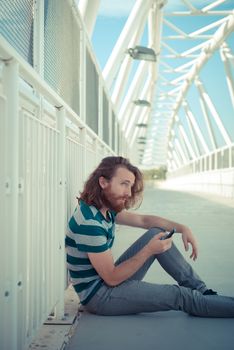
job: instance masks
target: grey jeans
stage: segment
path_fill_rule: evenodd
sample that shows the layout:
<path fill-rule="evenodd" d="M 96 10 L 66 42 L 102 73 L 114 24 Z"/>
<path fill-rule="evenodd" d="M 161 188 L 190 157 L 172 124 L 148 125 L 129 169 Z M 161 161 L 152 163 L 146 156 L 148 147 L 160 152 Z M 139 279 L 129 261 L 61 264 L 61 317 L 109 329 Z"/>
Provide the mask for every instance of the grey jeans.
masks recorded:
<path fill-rule="evenodd" d="M 173 310 L 180 310 L 192 315 L 204 317 L 234 317 L 234 298 L 222 296 L 204 296 L 202 293 L 207 289 L 205 284 L 196 273 L 178 250 L 174 244 L 169 250 L 161 254 L 155 255 L 149 258 L 141 268 L 130 278 L 116 287 L 110 287 L 104 283 L 85 307 L 89 312 L 101 315 L 121 315 L 134 314 L 144 312 L 151 312 Z M 177 281 L 178 285 L 156 284 L 142 281 L 149 268 L 156 258 L 163 269 Z M 143 235 L 116 261 L 116 266 L 134 255 L 147 244 L 152 237 L 163 230 L 159 228 L 152 228 Z"/>

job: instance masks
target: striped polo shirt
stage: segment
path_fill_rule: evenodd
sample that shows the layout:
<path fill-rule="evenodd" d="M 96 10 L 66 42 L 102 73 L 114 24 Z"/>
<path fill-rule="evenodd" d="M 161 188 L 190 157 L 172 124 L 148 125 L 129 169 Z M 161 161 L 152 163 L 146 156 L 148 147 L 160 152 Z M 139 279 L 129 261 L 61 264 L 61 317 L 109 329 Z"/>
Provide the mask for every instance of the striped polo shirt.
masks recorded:
<path fill-rule="evenodd" d="M 67 257 L 67 265 L 72 283 L 76 292 L 79 294 L 80 302 L 84 305 L 88 303 L 88 302 L 101 286 L 103 281 L 91 264 L 87 253 L 103 252 L 112 247 L 114 241 L 115 221 L 116 212 L 108 211 L 108 219 L 106 219 L 100 211 L 93 206 L 89 206 L 85 202 L 81 200 L 68 223 L 68 229 L 65 241 Z"/>

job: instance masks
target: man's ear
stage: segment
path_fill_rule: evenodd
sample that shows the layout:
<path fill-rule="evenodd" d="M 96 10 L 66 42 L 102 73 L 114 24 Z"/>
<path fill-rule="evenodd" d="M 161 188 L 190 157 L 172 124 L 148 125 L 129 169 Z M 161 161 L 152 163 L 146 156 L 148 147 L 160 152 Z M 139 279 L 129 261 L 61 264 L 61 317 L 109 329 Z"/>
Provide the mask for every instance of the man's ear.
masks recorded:
<path fill-rule="evenodd" d="M 99 176 L 99 184 L 102 189 L 105 189 L 107 187 L 108 183 L 108 181 L 105 177 L 101 176 L 100 178 Z"/>

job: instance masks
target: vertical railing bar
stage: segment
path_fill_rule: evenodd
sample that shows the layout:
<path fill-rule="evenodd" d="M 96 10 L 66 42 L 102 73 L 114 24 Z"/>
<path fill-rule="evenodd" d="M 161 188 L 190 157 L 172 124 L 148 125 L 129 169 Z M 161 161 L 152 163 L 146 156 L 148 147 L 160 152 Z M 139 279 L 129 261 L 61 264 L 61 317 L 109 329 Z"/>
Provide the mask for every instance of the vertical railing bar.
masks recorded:
<path fill-rule="evenodd" d="M 66 224 L 65 218 L 66 208 L 66 175 L 65 171 L 66 141 L 66 131 L 65 122 L 66 114 L 65 109 L 62 107 L 57 109 L 57 122 L 59 133 L 58 145 L 57 154 L 57 173 L 59 177 L 58 198 L 58 202 L 59 204 L 57 209 L 58 217 L 58 230 L 59 238 L 58 242 L 59 246 L 57 247 L 59 260 L 57 268 L 58 269 L 60 278 L 58 280 L 59 301 L 56 307 L 56 318 L 64 318 L 64 299 L 65 277 L 65 254 L 64 243 Z"/>
<path fill-rule="evenodd" d="M 8 219 L 7 227 L 7 231 L 11 233 L 7 242 L 6 240 L 7 246 L 5 248 L 8 253 L 7 258 L 8 262 L 5 267 L 8 272 L 8 284 L 8 290 L 5 291 L 4 298 L 8 298 L 8 313 L 7 318 L 10 324 L 6 324 L 7 331 L 3 340 L 2 346 L 4 350 L 6 349 L 16 350 L 18 345 L 17 322 L 18 317 L 17 282 L 18 244 L 18 170 L 19 156 L 18 152 L 19 136 L 19 64 L 13 58 L 3 66 L 3 89 L 8 103 L 6 123 L 7 121 L 7 151 L 6 162 L 7 176 L 6 183 L 8 187 L 8 196 L 6 196 L 6 205 L 8 209 L 7 211 L 10 216 Z M 8 332 L 10 328 L 12 332 Z"/>
<path fill-rule="evenodd" d="M 31 143 L 31 173 L 32 183 L 31 181 L 32 189 L 30 203 L 32 209 L 31 222 L 30 233 L 32 238 L 31 245 L 31 250 L 30 263 L 32 267 L 32 287 L 33 285 L 32 296 L 33 298 L 31 307 L 33 311 L 33 333 L 36 328 L 37 322 L 37 306 L 35 301 L 37 300 L 37 278 L 36 274 L 38 262 L 37 236 L 36 217 L 36 207 L 37 203 L 36 192 L 36 160 L 35 150 L 36 144 L 36 130 L 35 121 L 33 118 L 31 121 L 32 145 Z"/>
<path fill-rule="evenodd" d="M 22 159 L 21 163 L 22 171 L 22 184 L 21 182 L 22 189 L 21 193 L 22 201 L 21 205 L 22 209 L 22 218 L 21 216 L 22 224 L 22 234 L 24 238 L 23 243 L 21 243 L 22 261 L 22 287 L 23 291 L 22 300 L 22 304 L 21 306 L 23 310 L 22 319 L 20 320 L 22 325 L 21 335 L 22 339 L 21 344 L 22 348 L 24 343 L 27 338 L 26 330 L 27 320 L 27 256 L 25 250 L 27 243 L 26 220 L 24 213 L 26 213 L 26 204 L 25 187 L 26 165 L 26 147 L 25 119 L 23 111 L 21 109 L 20 114 L 20 121 L 22 134 L 21 132 L 20 137 L 20 141 L 22 144 L 21 150 L 22 154 Z"/>
<path fill-rule="evenodd" d="M 58 200 L 58 196 L 57 191 L 58 193 L 57 160 L 57 141 L 58 135 L 53 132 L 51 132 L 51 138 L 52 142 L 51 147 L 51 154 L 52 162 L 53 164 L 51 168 L 52 190 L 52 200 L 51 207 L 52 213 L 51 211 L 53 225 L 52 226 L 52 243 L 53 241 L 51 248 L 53 252 L 53 264 L 54 268 L 52 288 L 53 290 L 53 303 L 57 302 L 58 298 L 57 297 L 58 292 L 57 289 L 57 277 L 56 279 L 58 266 L 57 263 L 57 246 L 58 236 L 57 238 L 58 232 L 57 233 L 58 225 L 58 219 L 57 214 Z"/>
<path fill-rule="evenodd" d="M 51 159 L 51 151 L 52 145 L 51 147 L 52 142 L 50 133 L 52 132 L 49 128 L 48 131 L 48 181 L 48 202 L 47 200 L 48 206 L 48 215 L 49 219 L 48 232 L 48 243 L 49 248 L 48 257 L 50 269 L 48 269 L 49 271 L 49 287 L 50 303 L 50 307 L 52 307 L 53 303 L 53 291 L 51 287 L 53 286 L 53 275 L 52 270 L 54 269 L 53 260 L 53 249 L 52 251 L 53 237 L 52 233 L 53 231 L 53 217 L 52 202 L 53 188 L 53 184 L 51 172 L 51 168 L 53 167 L 53 159 Z"/>
<path fill-rule="evenodd" d="M 30 274 L 29 278 L 30 288 L 30 307 L 31 313 L 30 311 L 31 316 L 30 335 L 31 335 L 34 328 L 34 274 L 33 267 L 35 263 L 36 259 L 36 255 L 32 265 L 33 246 L 34 236 L 35 232 L 31 230 L 33 230 L 33 225 L 34 205 L 32 208 L 32 198 L 34 197 L 33 188 L 33 174 L 32 170 L 33 164 L 33 136 L 34 138 L 33 131 L 33 120 L 29 119 L 29 133 L 31 137 L 30 136 L 29 154 L 30 158 L 29 165 L 30 166 L 29 171 L 30 183 L 29 204 L 30 211 L 29 226 L 29 231 L 30 247 L 29 256 Z"/>
<path fill-rule="evenodd" d="M 55 271 L 58 272 L 54 274 L 54 300 L 57 303 L 59 296 L 58 283 L 59 285 L 59 279 L 58 277 L 60 272 L 59 265 L 59 229 L 58 212 L 58 208 L 60 204 L 59 201 L 59 174 L 57 170 L 58 168 L 58 164 L 59 134 L 57 130 L 53 132 L 53 158 L 54 162 L 53 169 L 53 178 L 54 186 L 53 201 L 54 223 L 54 229 L 53 233 L 54 241 L 55 243 L 53 247 L 55 256 L 54 255 Z"/>
<path fill-rule="evenodd" d="M 46 271 L 45 258 L 45 252 L 47 240 L 46 241 L 45 228 L 45 180 L 44 176 L 45 164 L 45 148 L 44 144 L 45 126 L 42 127 L 41 138 L 40 148 L 41 162 L 41 188 L 40 192 L 41 196 L 40 207 L 40 213 L 41 231 L 41 235 L 40 233 L 42 245 L 41 258 L 41 266 L 42 272 L 41 270 L 42 275 L 41 280 L 41 296 L 42 294 L 41 309 L 42 318 L 43 320 L 46 316 L 46 300 L 47 292 L 46 294 L 45 275 Z M 43 119 L 43 104 L 41 104 L 41 108 L 40 112 L 41 116 L 41 119 Z"/>
<path fill-rule="evenodd" d="M 27 332 L 27 337 L 31 336 L 30 335 L 32 315 L 31 314 L 31 300 L 32 296 L 31 289 L 31 267 L 30 265 L 31 243 L 30 227 L 31 209 L 29 199 L 31 191 L 31 180 L 30 175 L 28 169 L 30 161 L 30 153 L 29 153 L 31 148 L 29 146 L 30 135 L 31 135 L 29 131 L 30 129 L 29 120 L 25 114 L 25 118 L 26 140 L 26 147 L 25 151 L 26 157 L 26 163 L 25 182 L 25 186 L 26 206 L 26 210 L 27 214 L 26 219 L 26 231 L 27 243 L 26 247 L 27 265 L 27 274 L 26 272 L 27 278 L 27 328 L 26 326 Z"/>
<path fill-rule="evenodd" d="M 39 305 L 40 305 L 38 322 L 40 326 L 40 324 L 43 316 L 43 302 L 44 297 L 43 272 L 43 268 L 44 270 L 43 262 L 44 240 L 42 239 L 43 235 L 42 231 L 43 229 L 42 219 L 43 213 L 42 207 L 43 203 L 43 193 L 42 182 L 43 178 L 42 167 L 42 153 L 43 155 L 42 148 L 42 137 L 44 125 L 42 125 L 39 121 L 38 129 L 39 127 L 38 137 L 38 141 L 37 145 L 38 151 L 38 228 L 39 230 L 38 235 L 40 251 L 39 261 L 40 259 L 39 278 L 39 284 L 38 288 L 39 292 Z M 41 104 L 40 106 L 40 119 L 41 117 Z"/>
<path fill-rule="evenodd" d="M 45 133 L 45 140 L 46 138 L 45 145 L 45 149 L 46 175 L 46 187 L 45 191 L 46 195 L 46 199 L 45 202 L 47 203 L 45 215 L 46 221 L 46 225 L 45 229 L 47 238 L 46 239 L 47 244 L 46 245 L 46 266 L 51 266 L 50 261 L 50 234 L 49 236 L 50 230 L 50 201 L 49 203 L 50 198 L 49 194 L 50 190 L 49 171 L 49 167 L 50 161 L 49 156 L 50 152 L 49 143 L 49 130 L 50 129 L 46 128 Z M 50 273 L 51 269 L 47 269 L 46 274 L 46 285 L 48 289 L 47 292 L 47 309 L 48 311 L 51 305 L 51 299 L 50 297 L 51 293 L 49 289 L 50 283 Z"/>
<path fill-rule="evenodd" d="M 26 290 L 26 274 L 27 258 L 25 252 L 25 248 L 27 243 L 27 239 L 25 225 L 25 212 L 26 214 L 25 205 L 24 177 L 25 175 L 25 135 L 24 118 L 24 114 L 22 109 L 20 109 L 19 114 L 19 220 L 18 224 L 20 235 L 19 245 L 18 247 L 19 251 L 18 270 L 18 322 L 19 326 L 18 333 L 18 347 L 23 348 L 25 342 L 26 336 L 26 302 L 27 304 L 26 297 L 27 297 Z"/>

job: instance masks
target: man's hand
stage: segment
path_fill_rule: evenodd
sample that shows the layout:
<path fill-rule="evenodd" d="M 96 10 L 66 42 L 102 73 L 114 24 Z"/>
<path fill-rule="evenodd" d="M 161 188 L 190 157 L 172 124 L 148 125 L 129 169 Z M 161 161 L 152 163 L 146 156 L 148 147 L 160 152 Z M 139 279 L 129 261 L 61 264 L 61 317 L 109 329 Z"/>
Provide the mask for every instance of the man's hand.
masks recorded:
<path fill-rule="evenodd" d="M 149 241 L 147 245 L 147 249 L 149 250 L 150 255 L 159 254 L 164 252 L 171 248 L 172 242 L 172 238 L 169 238 L 165 240 L 161 240 L 162 237 L 165 236 L 165 232 L 160 232 L 160 233 L 156 235 Z"/>
<path fill-rule="evenodd" d="M 154 236 L 143 248 L 130 258 L 115 266 L 111 250 L 109 249 L 103 252 L 97 253 L 88 253 L 88 255 L 92 265 L 99 275 L 105 282 L 108 285 L 113 287 L 118 285 L 133 275 L 145 262 L 151 256 L 155 254 L 159 254 L 164 252 L 171 248 L 172 239 L 160 240 L 160 238 L 164 236 L 166 232 L 160 232 L 159 234 Z"/>
<path fill-rule="evenodd" d="M 192 252 L 190 256 L 194 261 L 197 259 L 198 254 L 198 250 L 197 243 L 194 236 L 193 235 L 190 229 L 186 226 L 184 226 L 182 230 L 181 229 L 183 243 L 184 243 L 185 250 L 188 251 L 189 249 L 189 244 L 191 244 L 192 248 Z"/>
<path fill-rule="evenodd" d="M 162 227 L 168 231 L 175 227 L 177 232 L 182 232 L 182 238 L 186 252 L 189 250 L 189 243 L 192 247 L 192 253 L 189 257 L 196 261 L 198 254 L 198 250 L 196 241 L 190 229 L 186 226 L 173 221 L 168 220 L 164 218 L 153 215 L 141 215 L 133 213 L 127 211 L 123 211 L 118 214 L 116 218 L 117 218 L 116 223 L 118 224 L 144 228 L 149 229 L 152 227 Z M 162 249 L 162 247 L 157 241 L 155 249 L 159 249 L 160 245 Z M 154 251 L 153 254 L 159 253 Z M 160 234 L 154 237 L 159 237 Z M 160 238 L 155 238 L 156 241 Z M 163 247 L 166 248 L 167 244 Z M 163 236 L 163 232 L 162 234 L 161 238 Z M 167 242 L 168 243 L 171 241 Z"/>

